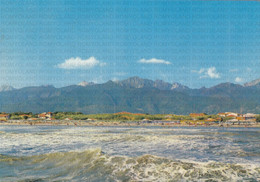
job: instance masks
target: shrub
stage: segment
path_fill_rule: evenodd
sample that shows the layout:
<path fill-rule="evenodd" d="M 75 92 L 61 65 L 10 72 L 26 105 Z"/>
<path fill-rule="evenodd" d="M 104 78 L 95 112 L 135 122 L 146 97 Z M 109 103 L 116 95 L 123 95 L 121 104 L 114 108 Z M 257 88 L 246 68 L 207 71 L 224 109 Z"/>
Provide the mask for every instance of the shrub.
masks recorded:
<path fill-rule="evenodd" d="M 256 122 L 260 122 L 260 116 L 259 114 L 256 118 Z"/>

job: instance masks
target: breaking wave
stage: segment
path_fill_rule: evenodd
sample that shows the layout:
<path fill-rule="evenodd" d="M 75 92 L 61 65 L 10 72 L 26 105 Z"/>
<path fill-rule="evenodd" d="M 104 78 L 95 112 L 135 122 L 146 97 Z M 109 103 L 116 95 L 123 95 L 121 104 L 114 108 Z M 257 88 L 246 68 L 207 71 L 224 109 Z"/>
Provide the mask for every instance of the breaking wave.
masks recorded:
<path fill-rule="evenodd" d="M 253 165 L 237 164 L 214 162 L 193 162 L 177 161 L 167 158 L 150 155 L 144 155 L 136 157 L 132 157 L 109 155 L 102 152 L 101 149 L 92 149 L 81 152 L 61 152 L 30 156 L 21 157 L 17 157 L 5 155 L 0 155 L 0 179 L 4 181 L 87 181 L 260 181 L 260 167 Z"/>

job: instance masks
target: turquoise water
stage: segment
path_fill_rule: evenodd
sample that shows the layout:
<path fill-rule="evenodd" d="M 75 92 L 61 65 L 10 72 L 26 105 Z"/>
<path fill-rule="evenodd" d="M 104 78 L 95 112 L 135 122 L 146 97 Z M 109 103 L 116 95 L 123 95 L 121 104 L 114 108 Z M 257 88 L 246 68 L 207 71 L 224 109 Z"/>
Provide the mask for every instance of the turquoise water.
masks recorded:
<path fill-rule="evenodd" d="M 260 181 L 260 129 L 256 128 L 204 128 L 178 127 L 174 128 L 158 127 L 82 127 L 60 126 L 0 126 L 0 181 Z"/>

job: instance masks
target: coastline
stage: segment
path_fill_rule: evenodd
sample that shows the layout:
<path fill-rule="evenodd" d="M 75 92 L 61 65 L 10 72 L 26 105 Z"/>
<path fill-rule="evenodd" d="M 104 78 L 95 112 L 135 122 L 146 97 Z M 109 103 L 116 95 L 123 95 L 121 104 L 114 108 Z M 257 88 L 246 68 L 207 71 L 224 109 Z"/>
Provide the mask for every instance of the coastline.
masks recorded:
<path fill-rule="evenodd" d="M 68 121 L 63 120 L 59 121 L 52 122 L 48 121 L 36 121 L 32 122 L 28 121 L 14 121 L 10 122 L 6 121 L 4 122 L 0 122 L 0 126 L 15 126 L 19 125 L 24 126 L 75 126 L 73 127 L 82 126 L 138 126 L 136 127 L 141 126 L 139 127 L 146 126 L 151 126 L 170 127 L 221 127 L 235 127 L 256 128 L 260 128 L 260 123 L 248 124 L 235 124 L 233 125 L 224 123 L 222 124 L 211 123 L 207 124 L 194 124 L 178 123 L 172 124 L 152 123 L 148 123 L 128 122 L 129 123 L 118 121 L 97 121 L 93 122 L 75 121 Z"/>

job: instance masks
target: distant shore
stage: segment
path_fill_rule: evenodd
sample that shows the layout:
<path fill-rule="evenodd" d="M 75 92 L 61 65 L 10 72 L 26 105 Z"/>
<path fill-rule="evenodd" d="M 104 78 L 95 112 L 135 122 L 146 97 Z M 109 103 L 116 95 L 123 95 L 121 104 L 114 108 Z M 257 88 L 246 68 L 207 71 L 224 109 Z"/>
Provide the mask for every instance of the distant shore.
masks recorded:
<path fill-rule="evenodd" d="M 222 124 L 218 124 L 214 123 L 204 124 L 201 123 L 197 124 L 177 123 L 171 124 L 165 123 L 167 124 L 161 123 L 149 123 L 131 122 L 111 121 L 97 121 L 93 122 L 75 121 L 66 121 L 64 120 L 52 122 L 53 121 L 42 121 L 38 120 L 40 121 L 32 121 L 34 122 L 28 121 L 16 121 L 8 122 L 10 121 L 0 122 L 0 125 L 5 125 L 10 126 L 15 125 L 36 126 L 151 126 L 172 127 L 251 127 L 260 127 L 260 123 L 244 124 L 233 124 L 235 125 L 229 124 L 224 123 Z"/>

